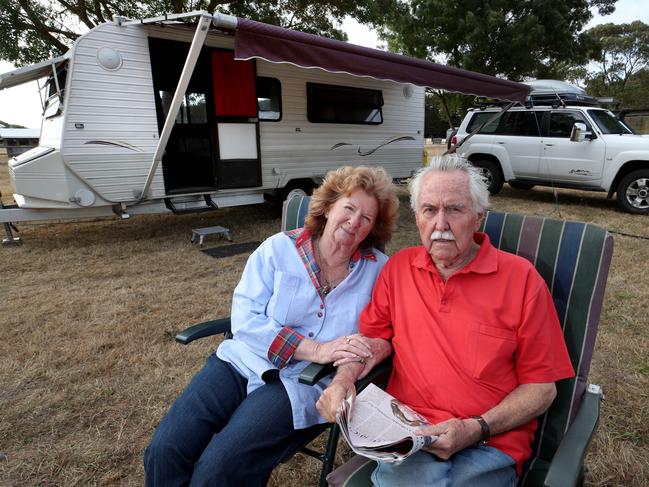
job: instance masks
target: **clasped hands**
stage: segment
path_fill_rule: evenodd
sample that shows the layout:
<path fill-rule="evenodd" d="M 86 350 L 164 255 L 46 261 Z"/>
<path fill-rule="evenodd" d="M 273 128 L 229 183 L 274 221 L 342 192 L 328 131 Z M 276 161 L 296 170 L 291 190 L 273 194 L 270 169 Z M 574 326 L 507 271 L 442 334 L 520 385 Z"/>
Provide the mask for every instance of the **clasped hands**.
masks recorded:
<path fill-rule="evenodd" d="M 326 342 L 317 343 L 315 352 L 316 358 L 315 362 L 320 363 L 329 363 L 333 362 L 333 365 L 337 367 L 349 363 L 358 362 L 364 365 L 371 361 L 372 353 L 372 348 L 369 339 L 359 334 L 353 334 L 340 337 L 330 341 Z"/>

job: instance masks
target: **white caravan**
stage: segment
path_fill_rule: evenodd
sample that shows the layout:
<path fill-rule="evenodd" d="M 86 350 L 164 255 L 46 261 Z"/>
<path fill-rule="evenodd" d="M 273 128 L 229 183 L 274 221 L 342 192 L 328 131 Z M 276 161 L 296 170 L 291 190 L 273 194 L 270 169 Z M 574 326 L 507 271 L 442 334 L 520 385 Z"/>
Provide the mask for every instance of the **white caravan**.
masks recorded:
<path fill-rule="evenodd" d="M 396 179 L 409 177 L 423 162 L 424 86 L 521 101 L 528 90 L 524 85 L 225 15 L 197 12 L 137 21 L 122 19 L 100 25 L 79 38 L 66 55 L 0 76 L 0 90 L 50 75 L 44 90 L 44 112 L 39 147 L 11 159 L 8 165 L 17 208 L 0 209 L 0 222 L 67 218 L 166 211 L 179 212 L 260 203 L 268 193 L 280 197 L 293 188 L 311 189 L 326 172 L 343 165 L 381 165 Z"/>

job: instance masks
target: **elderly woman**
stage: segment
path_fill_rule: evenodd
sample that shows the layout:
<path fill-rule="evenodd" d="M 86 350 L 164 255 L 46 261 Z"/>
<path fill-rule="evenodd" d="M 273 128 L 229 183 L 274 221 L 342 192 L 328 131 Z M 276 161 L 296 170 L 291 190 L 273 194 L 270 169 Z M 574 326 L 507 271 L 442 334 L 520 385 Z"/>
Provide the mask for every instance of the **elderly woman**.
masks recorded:
<path fill-rule="evenodd" d="M 382 168 L 344 167 L 327 174 L 323 183 L 313 194 L 304 228 L 274 235 L 266 240 L 249 258 L 233 296 L 231 319 L 233 339 L 223 341 L 162 419 L 145 454 L 146 485 L 183 485 L 256 486 L 265 485 L 273 468 L 309 434 L 309 428 L 325 421 L 316 410 L 315 404 L 327 383 L 309 386 L 298 383 L 298 376 L 309 362 L 341 364 L 352 361 L 364 362 L 372 353 L 364 338 L 356 334 L 358 316 L 369 301 L 373 285 L 387 257 L 374 247 L 389 241 L 396 225 L 398 202 L 391 179 Z"/>

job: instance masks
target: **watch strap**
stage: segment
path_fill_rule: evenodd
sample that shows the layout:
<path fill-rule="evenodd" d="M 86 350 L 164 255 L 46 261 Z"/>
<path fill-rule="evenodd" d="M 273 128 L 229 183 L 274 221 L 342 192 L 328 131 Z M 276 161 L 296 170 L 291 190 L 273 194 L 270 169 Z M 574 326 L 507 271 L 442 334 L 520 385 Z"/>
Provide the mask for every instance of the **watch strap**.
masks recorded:
<path fill-rule="evenodd" d="M 487 443 L 491 436 L 489 426 L 482 416 L 472 416 L 469 418 L 477 420 L 479 424 L 481 429 L 481 436 L 479 442 L 479 444 L 483 445 Z"/>

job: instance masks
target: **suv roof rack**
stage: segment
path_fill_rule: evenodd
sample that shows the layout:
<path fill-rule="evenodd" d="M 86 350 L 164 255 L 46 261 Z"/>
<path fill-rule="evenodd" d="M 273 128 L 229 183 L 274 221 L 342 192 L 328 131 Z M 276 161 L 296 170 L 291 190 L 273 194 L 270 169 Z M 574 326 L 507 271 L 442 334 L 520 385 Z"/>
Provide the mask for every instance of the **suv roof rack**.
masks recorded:
<path fill-rule="evenodd" d="M 569 105 L 576 106 L 601 106 L 597 98 L 589 95 L 581 88 L 566 82 L 555 80 L 532 80 L 524 83 L 531 87 L 529 101 L 524 105 L 528 108 L 535 106 L 550 106 L 557 107 Z M 507 105 L 508 102 L 484 97 L 476 97 L 474 100 L 474 106 L 481 109 L 489 107 L 499 107 Z"/>

